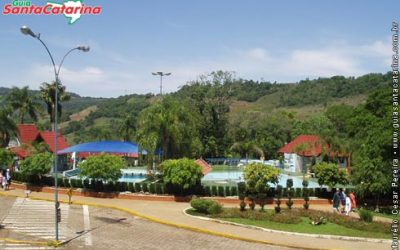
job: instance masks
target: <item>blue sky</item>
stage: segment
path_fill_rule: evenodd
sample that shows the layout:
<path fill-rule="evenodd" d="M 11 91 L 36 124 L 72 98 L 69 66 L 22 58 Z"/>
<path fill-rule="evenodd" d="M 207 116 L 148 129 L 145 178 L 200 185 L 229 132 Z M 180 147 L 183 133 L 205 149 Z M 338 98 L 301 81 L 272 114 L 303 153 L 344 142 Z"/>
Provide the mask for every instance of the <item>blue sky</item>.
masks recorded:
<path fill-rule="evenodd" d="M 168 0 L 118 1 L 102 0 L 92 1 L 86 0 L 85 5 L 102 5 L 103 13 L 97 16 L 84 15 L 74 25 L 68 25 L 64 16 L 0 15 L 0 86 L 28 86 L 36 90 L 43 81 L 52 81 L 54 77 L 49 59 L 42 45 L 31 37 L 23 36 L 19 30 L 22 25 L 28 25 L 33 31 L 41 33 L 41 38 L 47 43 L 58 63 L 65 52 L 79 44 L 91 45 L 90 53 L 74 53 L 67 58 L 61 71 L 60 78 L 68 90 L 84 96 L 111 97 L 135 93 L 159 93 L 159 80 L 150 73 L 156 71 L 172 72 L 171 76 L 164 79 L 164 89 L 169 92 L 174 91 L 187 82 L 215 70 L 235 71 L 237 78 L 283 82 L 294 82 L 307 78 L 327 77 L 335 75 L 357 76 L 372 72 L 386 72 L 390 70 L 391 47 L 390 40 L 391 21 L 399 21 L 400 1 L 344 1 L 323 1 L 311 0 L 307 1 L 225 0 L 204 0 L 200 1 Z M 44 5 L 47 1 L 31 1 L 37 5 Z M 3 0 L 2 7 L 12 0 Z"/>

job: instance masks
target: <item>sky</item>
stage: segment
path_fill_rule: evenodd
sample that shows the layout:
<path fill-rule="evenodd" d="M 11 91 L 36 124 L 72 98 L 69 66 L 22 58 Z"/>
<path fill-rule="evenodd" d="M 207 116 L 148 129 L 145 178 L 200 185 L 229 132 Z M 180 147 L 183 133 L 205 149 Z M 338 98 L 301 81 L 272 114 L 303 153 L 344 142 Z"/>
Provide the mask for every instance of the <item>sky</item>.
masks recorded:
<path fill-rule="evenodd" d="M 216 70 L 234 71 L 237 78 L 284 83 L 337 75 L 358 76 L 369 73 L 384 73 L 390 70 L 391 54 L 391 21 L 399 21 L 400 1 L 345 0 L 331 1 L 305 0 L 301 1 L 233 0 L 153 0 L 131 1 L 87 0 L 83 3 L 88 6 L 102 6 L 101 15 L 84 15 L 71 26 L 63 15 L 0 15 L 0 87 L 28 86 L 32 89 L 38 89 L 41 83 L 54 81 L 54 74 L 51 62 L 43 46 L 32 37 L 23 35 L 20 31 L 20 26 L 27 25 L 47 44 L 57 64 L 68 50 L 79 45 L 89 45 L 91 49 L 87 54 L 76 50 L 66 58 L 60 73 L 60 79 L 70 92 L 74 92 L 82 96 L 103 97 L 116 97 L 127 94 L 159 93 L 159 79 L 150 73 L 160 71 L 173 73 L 163 79 L 163 89 L 167 92 L 175 91 L 188 82 Z M 47 1 L 33 0 L 33 4 L 40 6 L 45 5 Z M 2 0 L 2 11 L 5 4 L 12 3 L 12 0 Z"/>

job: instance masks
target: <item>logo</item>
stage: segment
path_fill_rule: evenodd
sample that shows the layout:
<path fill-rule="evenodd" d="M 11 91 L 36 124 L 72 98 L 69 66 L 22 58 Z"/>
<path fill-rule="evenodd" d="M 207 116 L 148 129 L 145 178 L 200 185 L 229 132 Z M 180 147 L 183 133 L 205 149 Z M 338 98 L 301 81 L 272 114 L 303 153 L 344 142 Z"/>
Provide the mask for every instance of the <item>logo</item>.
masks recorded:
<path fill-rule="evenodd" d="M 84 4 L 82 0 L 66 0 L 58 2 L 52 1 L 47 2 L 47 4 L 43 6 L 35 5 L 31 1 L 21 0 L 15 0 L 10 4 L 6 4 L 3 9 L 3 15 L 64 15 L 68 20 L 68 24 L 73 24 L 80 19 L 82 15 L 97 15 L 101 14 L 102 10 L 102 6 L 89 6 Z"/>

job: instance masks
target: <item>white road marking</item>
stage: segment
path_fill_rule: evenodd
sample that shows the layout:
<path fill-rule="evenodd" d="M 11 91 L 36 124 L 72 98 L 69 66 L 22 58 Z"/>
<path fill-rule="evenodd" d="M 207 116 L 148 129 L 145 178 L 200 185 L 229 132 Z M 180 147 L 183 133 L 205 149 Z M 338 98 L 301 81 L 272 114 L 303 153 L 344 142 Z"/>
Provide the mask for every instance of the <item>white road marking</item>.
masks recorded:
<path fill-rule="evenodd" d="M 88 206 L 86 205 L 81 206 L 83 207 L 84 225 L 84 230 L 87 231 L 91 229 L 90 223 L 89 210 Z M 92 241 L 91 232 L 87 232 L 85 236 L 85 245 L 90 246 L 92 246 Z"/>

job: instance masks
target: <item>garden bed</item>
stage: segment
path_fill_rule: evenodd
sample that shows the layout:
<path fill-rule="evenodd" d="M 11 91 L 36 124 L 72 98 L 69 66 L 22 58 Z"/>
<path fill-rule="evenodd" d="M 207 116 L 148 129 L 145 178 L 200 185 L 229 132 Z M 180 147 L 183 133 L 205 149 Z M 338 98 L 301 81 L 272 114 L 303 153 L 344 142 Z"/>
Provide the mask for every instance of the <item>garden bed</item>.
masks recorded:
<path fill-rule="evenodd" d="M 269 229 L 292 232 L 310 234 L 329 235 L 387 239 L 391 237 L 389 223 L 377 222 L 367 223 L 355 218 L 333 213 L 314 210 L 296 209 L 289 210 L 284 208 L 281 213 L 277 214 L 272 210 L 258 211 L 260 210 L 247 210 L 242 212 L 237 208 L 224 208 L 222 213 L 212 215 L 200 213 L 193 209 L 186 210 L 188 214 L 207 217 L 247 225 L 256 226 Z M 322 216 L 325 223 L 318 225 L 312 225 L 311 221 L 321 221 Z"/>

